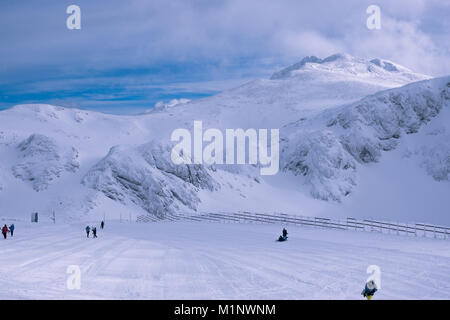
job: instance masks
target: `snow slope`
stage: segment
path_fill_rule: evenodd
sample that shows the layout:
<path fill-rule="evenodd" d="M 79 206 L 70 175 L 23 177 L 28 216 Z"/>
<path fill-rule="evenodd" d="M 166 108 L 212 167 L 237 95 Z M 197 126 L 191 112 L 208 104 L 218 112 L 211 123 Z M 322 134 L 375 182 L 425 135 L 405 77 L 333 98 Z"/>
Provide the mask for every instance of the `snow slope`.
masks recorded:
<path fill-rule="evenodd" d="M 308 57 L 301 62 L 273 75 L 271 79 L 256 80 L 212 97 L 191 101 L 176 101 L 160 107 L 157 111 L 135 116 L 118 116 L 45 105 L 22 105 L 0 112 L 0 216 L 28 219 L 31 212 L 39 211 L 45 218 L 56 214 L 60 219 L 69 221 L 103 217 L 118 218 L 122 215 L 163 214 L 168 212 L 223 211 L 247 210 L 271 212 L 276 211 L 316 215 L 365 215 L 360 209 L 363 201 L 371 191 L 369 186 L 358 194 L 360 184 L 364 187 L 366 172 L 383 171 L 385 154 L 395 153 L 396 157 L 390 163 L 391 167 L 403 167 L 406 162 L 411 162 L 413 176 L 420 176 L 424 185 L 433 186 L 422 198 L 408 199 L 417 189 L 398 180 L 403 196 L 390 198 L 393 208 L 397 202 L 434 201 L 449 191 L 449 145 L 447 137 L 450 128 L 447 120 L 450 78 L 433 79 L 413 72 L 397 64 L 380 59 L 366 60 L 343 54 L 338 54 L 324 59 Z M 191 129 L 195 120 L 203 120 L 203 128 L 280 128 L 281 142 L 281 172 L 275 176 L 259 176 L 259 168 L 251 166 L 205 166 L 201 165 L 175 166 L 170 160 L 170 134 L 177 128 Z M 425 221 L 432 219 L 445 224 L 450 223 L 448 203 L 442 198 L 438 212 L 415 212 Z M 379 199 L 386 188 L 374 184 L 373 199 Z M 402 215 L 407 220 L 413 217 L 404 212 L 389 210 L 392 219 Z"/>
<path fill-rule="evenodd" d="M 15 177 L 32 183 L 33 187 L 37 192 L 47 188 L 52 181 L 60 177 L 62 171 L 74 172 L 78 169 L 79 165 L 77 160 L 78 156 L 78 151 L 74 148 L 66 148 L 66 146 L 58 146 L 53 139 L 39 134 L 33 134 L 17 146 L 20 160 L 19 163 L 12 168 L 13 173 Z"/>
<path fill-rule="evenodd" d="M 348 196 L 356 183 L 356 170 L 360 165 L 379 161 L 384 151 L 390 151 L 396 148 L 401 142 L 403 136 L 414 134 L 440 114 L 443 109 L 447 110 L 450 106 L 450 77 L 414 83 L 399 89 L 393 89 L 380 92 L 348 105 L 327 110 L 309 119 L 302 119 L 286 126 L 284 132 L 284 151 L 281 156 L 283 169 L 302 175 L 311 188 L 312 196 L 326 200 L 332 199 L 340 201 L 342 196 Z M 433 164 L 427 156 L 424 161 L 429 164 L 427 169 L 436 180 L 448 180 L 448 153 L 441 145 L 443 141 L 435 142 L 431 141 L 430 145 L 439 155 Z M 441 165 L 440 160 L 446 161 Z M 434 143 L 440 143 L 437 147 Z"/>
<path fill-rule="evenodd" d="M 83 179 L 83 184 L 102 192 L 111 199 L 123 202 L 129 199 L 149 212 L 159 217 L 163 217 L 167 213 L 189 209 L 195 210 L 200 200 L 197 194 L 199 189 L 205 189 L 213 191 L 218 188 L 217 184 L 210 175 L 207 168 L 201 165 L 174 165 L 170 158 L 171 150 L 168 146 L 152 143 L 148 143 L 137 148 L 113 147 L 105 158 L 104 158 L 91 169 Z"/>
<path fill-rule="evenodd" d="M 82 224 L 56 225 L 17 223 L 14 239 L 0 240 L 1 253 L 8 257 L 8 262 L 0 265 L 0 299 L 363 299 L 360 294 L 369 275 L 365 272 L 369 265 L 378 265 L 381 271 L 381 288 L 373 299 L 450 299 L 450 276 L 448 269 L 450 262 L 450 241 L 350 231 L 334 231 L 288 226 L 289 240 L 284 243 L 274 241 L 281 231 L 281 226 L 273 225 L 201 223 L 166 223 L 132 224 L 107 221 L 105 231 L 100 231 L 97 239 L 87 239 Z M 81 273 L 81 290 L 69 290 L 66 285 L 70 275 L 67 271 L 71 265 L 79 266 Z M 242 241 L 242 234 L 247 234 L 246 241 Z"/>

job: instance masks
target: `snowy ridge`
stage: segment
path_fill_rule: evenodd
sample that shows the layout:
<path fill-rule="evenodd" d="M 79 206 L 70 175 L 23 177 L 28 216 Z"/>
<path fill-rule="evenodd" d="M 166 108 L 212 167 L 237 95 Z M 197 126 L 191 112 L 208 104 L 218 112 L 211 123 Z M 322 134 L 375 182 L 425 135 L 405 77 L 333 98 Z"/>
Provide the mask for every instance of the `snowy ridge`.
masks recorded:
<path fill-rule="evenodd" d="M 146 112 L 147 113 L 159 112 L 169 110 L 177 106 L 179 106 L 187 103 L 191 101 L 190 99 L 186 99 L 182 98 L 183 99 L 173 99 L 166 103 L 165 103 L 161 101 L 157 102 L 154 107 Z"/>
<path fill-rule="evenodd" d="M 342 77 L 354 76 L 358 76 L 361 81 L 374 82 L 380 82 L 380 80 L 389 81 L 400 84 L 404 84 L 410 82 L 424 80 L 430 78 L 423 75 L 415 73 L 404 67 L 387 60 L 378 59 L 367 60 L 340 53 L 341 54 L 335 54 L 323 59 L 318 58 L 314 56 L 306 57 L 298 63 L 295 64 L 273 74 L 270 79 L 273 80 L 288 79 L 294 77 L 298 77 L 307 79 L 313 77 L 327 77 L 331 79 L 338 79 Z"/>
<path fill-rule="evenodd" d="M 109 215 L 116 218 L 124 212 L 133 216 L 152 214 L 159 217 L 179 212 L 213 212 L 221 210 L 233 210 L 297 212 L 319 216 L 355 212 L 352 201 L 359 198 L 361 189 L 375 199 L 384 188 L 370 190 L 365 183 L 368 172 L 383 171 L 385 161 L 392 167 L 409 167 L 427 189 L 424 198 L 412 197 L 424 203 L 450 191 L 449 176 L 449 77 L 420 81 L 430 77 L 416 74 L 401 66 L 385 60 L 368 61 L 347 55 L 335 55 L 324 59 L 308 58 L 283 73 L 283 77 L 256 80 L 211 97 L 182 103 L 175 101 L 155 112 L 134 116 L 118 116 L 46 105 L 22 105 L 0 112 L 0 208 L 0 215 L 16 215 L 28 218 L 30 212 L 40 211 L 49 217 L 55 209 L 70 220 Z M 204 129 L 211 128 L 280 128 L 280 173 L 275 177 L 262 177 L 255 166 L 233 166 L 173 165 L 170 158 L 171 147 L 170 136 L 173 129 L 184 128 L 191 130 L 194 120 L 202 120 Z M 443 214 L 450 204 L 443 198 L 435 218 L 448 224 L 448 217 Z M 403 188 L 405 198 L 415 190 L 406 184 Z M 18 193 L 30 200 L 25 203 L 14 201 Z M 434 222 L 432 215 L 422 220 Z M 384 210 L 386 215 L 398 214 Z"/>
<path fill-rule="evenodd" d="M 358 165 L 379 161 L 383 151 L 389 151 L 395 149 L 403 135 L 417 133 L 421 127 L 438 115 L 443 108 L 449 108 L 450 102 L 450 77 L 446 77 L 407 85 L 403 88 L 384 91 L 363 99 L 358 102 L 331 110 L 325 111 L 315 117 L 286 126 L 283 152 L 280 158 L 282 162 L 282 168 L 297 175 L 302 175 L 307 183 L 311 185 L 311 192 L 313 196 L 326 200 L 330 199 L 340 201 L 342 197 L 349 195 L 356 182 L 356 169 Z M 437 169 L 440 177 L 448 177 L 448 161 Z M 439 150 L 440 157 L 445 159 L 447 147 Z"/>
<path fill-rule="evenodd" d="M 136 148 L 122 147 L 113 147 L 105 158 L 103 159 L 90 170 L 83 179 L 84 184 L 104 193 L 108 198 L 125 203 L 130 200 L 150 213 L 160 217 L 172 212 L 189 209 L 195 210 L 200 200 L 197 194 L 199 189 L 216 190 L 219 186 L 211 177 L 208 169 L 200 165 L 175 165 L 171 162 L 170 155 L 171 149 L 168 145 L 164 146 L 154 143 L 149 143 Z"/>
<path fill-rule="evenodd" d="M 283 127 L 281 132 L 282 150 L 280 157 L 281 167 L 285 172 L 291 172 L 300 178 L 300 182 L 310 189 L 310 193 L 315 198 L 340 202 L 343 197 L 350 195 L 357 184 L 357 168 L 368 163 L 379 161 L 383 152 L 395 149 L 404 134 L 416 133 L 421 127 L 438 115 L 441 110 L 449 105 L 448 77 L 411 84 L 403 88 L 384 91 L 351 104 L 326 110 L 306 120 L 301 120 Z M 150 213 L 161 215 L 189 209 L 196 211 L 201 201 L 197 193 L 201 189 L 213 192 L 218 190 L 219 186 L 228 184 L 230 178 L 219 174 L 226 169 L 215 165 L 214 170 L 198 165 L 173 166 L 170 159 L 171 144 L 150 144 L 129 148 L 113 148 L 105 159 L 95 166 L 84 179 L 84 184 L 102 192 L 111 199 L 122 201 L 130 200 Z M 231 171 L 232 175 L 242 175 L 241 171 Z M 248 180 L 255 179 L 251 175 Z"/>
<path fill-rule="evenodd" d="M 15 177 L 31 183 L 36 191 L 41 191 L 47 188 L 50 183 L 60 177 L 64 171 L 75 172 L 79 167 L 78 156 L 78 152 L 75 148 L 58 146 L 56 142 L 52 139 L 43 135 L 37 134 L 33 134 L 18 145 L 20 162 L 12 168 L 13 173 Z"/>

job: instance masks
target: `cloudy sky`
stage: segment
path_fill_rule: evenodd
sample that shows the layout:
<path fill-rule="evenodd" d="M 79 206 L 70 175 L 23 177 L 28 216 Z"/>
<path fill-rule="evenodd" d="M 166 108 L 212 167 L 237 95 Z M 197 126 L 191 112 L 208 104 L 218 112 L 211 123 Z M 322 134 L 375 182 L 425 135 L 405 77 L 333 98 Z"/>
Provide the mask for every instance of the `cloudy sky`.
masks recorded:
<path fill-rule="evenodd" d="M 366 58 L 385 58 L 426 74 L 437 76 L 450 74 L 450 0 L 384 0 L 380 1 L 350 0 L 319 0 L 311 1 L 287 0 L 92 0 L 0 0 L 0 109 L 23 103 L 47 103 L 93 109 L 115 113 L 135 113 L 150 108 L 159 100 L 167 101 L 173 98 L 197 98 L 207 96 L 258 77 L 267 77 L 278 69 L 297 62 L 307 55 L 314 55 L 322 58 L 337 52 L 343 52 Z M 66 26 L 66 8 L 73 3 L 81 8 L 81 30 L 68 30 Z M 367 7 L 374 4 L 381 8 L 381 30 L 370 30 L 366 27 Z"/>

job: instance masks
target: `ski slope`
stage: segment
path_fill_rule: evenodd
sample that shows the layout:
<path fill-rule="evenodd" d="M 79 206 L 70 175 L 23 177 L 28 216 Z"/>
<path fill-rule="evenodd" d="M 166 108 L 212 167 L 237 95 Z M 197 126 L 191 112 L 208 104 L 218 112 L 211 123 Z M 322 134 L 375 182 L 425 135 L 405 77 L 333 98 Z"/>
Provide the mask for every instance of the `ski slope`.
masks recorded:
<path fill-rule="evenodd" d="M 282 225 L 228 224 L 196 222 L 122 223 L 107 221 L 105 230 L 99 230 L 97 239 L 87 239 L 82 224 L 45 224 L 16 223 L 15 237 L 0 241 L 0 250 L 5 258 L 0 265 L 0 299 L 362 299 L 360 293 L 368 276 L 366 270 L 369 265 L 378 265 L 381 270 L 381 289 L 373 299 L 450 299 L 450 241 L 350 231 L 338 231 L 288 226 L 289 240 L 283 244 L 275 241 L 281 231 Z M 66 283 L 68 278 L 67 269 L 71 265 L 78 265 L 81 270 L 81 290 L 68 290 Z"/>

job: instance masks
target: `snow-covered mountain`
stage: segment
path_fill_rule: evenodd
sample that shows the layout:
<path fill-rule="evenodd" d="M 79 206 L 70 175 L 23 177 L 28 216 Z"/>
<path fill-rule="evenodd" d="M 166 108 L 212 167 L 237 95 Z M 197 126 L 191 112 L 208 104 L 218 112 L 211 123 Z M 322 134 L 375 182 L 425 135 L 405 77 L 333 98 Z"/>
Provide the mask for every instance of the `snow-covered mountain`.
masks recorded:
<path fill-rule="evenodd" d="M 162 101 L 157 102 L 154 106 L 154 107 L 146 111 L 145 113 L 151 113 L 158 112 L 162 111 L 169 110 L 174 107 L 178 105 L 187 103 L 191 101 L 190 99 L 186 99 L 182 98 L 183 99 L 173 99 L 166 103 L 165 103 Z"/>
<path fill-rule="evenodd" d="M 271 80 L 295 78 L 310 79 L 316 80 L 321 79 L 332 80 L 330 79 L 348 81 L 350 76 L 356 76 L 358 81 L 370 83 L 382 86 L 396 86 L 424 79 L 425 77 L 391 61 L 380 59 L 374 59 L 369 61 L 346 54 L 335 54 L 324 59 L 320 59 L 314 56 L 306 57 L 299 62 L 280 71 L 273 74 Z M 356 79 L 351 80 L 356 81 Z"/>
<path fill-rule="evenodd" d="M 68 148 L 64 145 L 58 145 L 52 138 L 37 134 L 33 134 L 17 146 L 20 160 L 12 169 L 14 176 L 24 181 L 30 182 L 36 191 L 40 191 L 45 190 L 52 181 L 57 179 L 65 171 L 74 172 L 78 169 L 79 165 L 77 161 L 78 153 L 76 149 L 72 147 Z"/>
<path fill-rule="evenodd" d="M 276 73 L 269 79 L 256 80 L 208 98 L 163 105 L 157 111 L 135 116 L 118 116 L 45 105 L 20 105 L 0 113 L 0 216 L 26 217 L 35 210 L 49 216 L 54 210 L 64 219 L 91 219 L 106 214 L 111 217 L 151 214 L 162 216 L 168 212 L 223 211 L 237 210 L 274 211 L 320 215 L 375 215 L 385 218 L 420 219 L 432 222 L 450 223 L 449 183 L 450 163 L 450 77 L 435 79 L 415 73 L 395 63 L 380 59 L 366 60 L 343 54 L 337 54 L 324 59 L 309 57 L 294 65 Z M 244 128 L 279 128 L 281 141 L 280 156 L 280 172 L 275 176 L 260 176 L 258 167 L 247 165 L 174 165 L 170 158 L 172 130 L 179 128 L 192 129 L 194 120 L 202 120 L 204 128 Z M 388 203 L 380 212 L 382 202 Z M 417 185 L 411 183 L 411 179 L 417 179 Z"/>
<path fill-rule="evenodd" d="M 449 78 L 444 78 L 419 82 L 397 89 L 382 91 L 353 103 L 324 111 L 309 119 L 301 119 L 285 127 L 284 147 L 282 157 L 284 169 L 298 175 L 302 175 L 312 189 L 312 196 L 326 200 L 333 200 L 340 201 L 343 196 L 348 196 L 356 184 L 357 177 L 356 173 L 359 166 L 370 163 L 380 161 L 383 153 L 394 150 L 400 143 L 402 136 L 417 133 L 421 127 L 427 125 L 445 108 L 449 106 L 450 99 Z M 440 154 L 444 163 L 437 163 L 431 166 L 440 174 L 432 175 L 437 180 L 448 180 L 448 162 L 450 154 L 443 147 Z"/>

